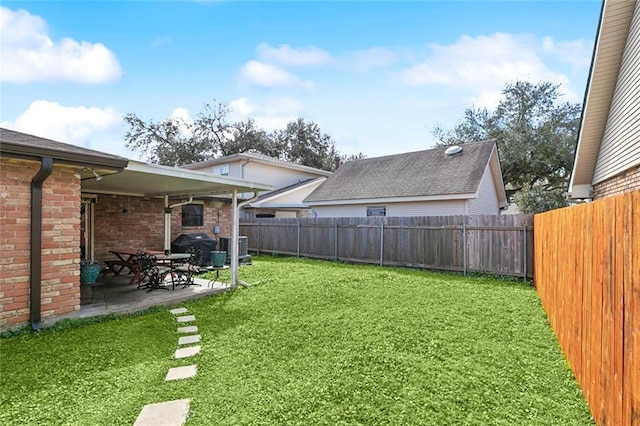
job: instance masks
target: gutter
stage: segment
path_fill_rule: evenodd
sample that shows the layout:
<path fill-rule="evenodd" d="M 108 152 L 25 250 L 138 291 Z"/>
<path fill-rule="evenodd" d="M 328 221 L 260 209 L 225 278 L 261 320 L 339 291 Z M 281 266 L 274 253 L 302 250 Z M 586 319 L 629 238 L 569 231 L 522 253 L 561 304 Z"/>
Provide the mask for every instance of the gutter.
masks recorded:
<path fill-rule="evenodd" d="M 43 326 L 41 316 L 41 293 L 42 271 L 42 202 L 43 194 L 42 190 L 44 181 L 51 175 L 53 167 L 53 161 L 52 157 L 43 157 L 41 160 L 41 168 L 32 179 L 31 186 L 31 220 L 30 269 L 30 321 L 32 330 L 40 330 Z"/>

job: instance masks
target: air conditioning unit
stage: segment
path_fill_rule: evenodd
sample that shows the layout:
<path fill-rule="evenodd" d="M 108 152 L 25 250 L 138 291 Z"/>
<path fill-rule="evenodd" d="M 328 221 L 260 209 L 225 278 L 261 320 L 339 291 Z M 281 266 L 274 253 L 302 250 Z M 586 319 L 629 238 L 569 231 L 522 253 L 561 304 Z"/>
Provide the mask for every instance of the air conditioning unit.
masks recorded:
<path fill-rule="evenodd" d="M 248 253 L 248 236 L 238 236 L 238 257 L 240 262 L 246 262 L 250 263 L 250 256 Z M 227 252 L 227 263 L 230 263 L 230 258 L 231 254 L 229 249 L 231 244 L 231 237 L 219 237 L 219 245 L 218 250 Z"/>

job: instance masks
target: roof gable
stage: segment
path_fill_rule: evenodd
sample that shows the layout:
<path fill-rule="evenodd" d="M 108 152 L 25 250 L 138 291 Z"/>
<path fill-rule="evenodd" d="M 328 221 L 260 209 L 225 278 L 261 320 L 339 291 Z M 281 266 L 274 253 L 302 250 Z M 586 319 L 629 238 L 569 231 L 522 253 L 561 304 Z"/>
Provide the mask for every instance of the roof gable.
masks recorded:
<path fill-rule="evenodd" d="M 630 28 L 635 9 L 640 7 L 636 1 L 610 1 L 606 0 L 603 4 L 585 97 L 573 169 L 570 183 L 569 192 L 573 198 L 591 198 L 591 187 L 600 149 L 611 107 Z"/>
<path fill-rule="evenodd" d="M 417 197 L 475 194 L 479 186 L 483 174 L 495 149 L 495 141 L 464 144 L 462 152 L 452 155 L 445 154 L 446 148 L 437 148 L 428 150 L 346 162 L 304 201 L 309 203 L 317 202 L 347 200 L 366 200 L 380 198 Z"/>
<path fill-rule="evenodd" d="M 268 156 L 260 153 L 248 152 L 244 152 L 204 161 L 181 166 L 184 168 L 191 169 L 202 169 L 208 167 L 236 162 L 257 162 L 272 165 L 278 167 L 303 171 L 321 176 L 328 176 L 332 172 L 282 160 L 278 158 Z"/>

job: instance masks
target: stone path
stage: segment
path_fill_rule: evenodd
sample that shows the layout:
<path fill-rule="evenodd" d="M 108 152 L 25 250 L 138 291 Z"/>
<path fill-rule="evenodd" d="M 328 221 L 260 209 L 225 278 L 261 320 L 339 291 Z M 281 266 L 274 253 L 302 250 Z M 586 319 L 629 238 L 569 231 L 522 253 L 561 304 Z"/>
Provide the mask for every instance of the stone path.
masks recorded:
<path fill-rule="evenodd" d="M 176 400 L 146 405 L 141 411 L 133 426 L 155 426 L 159 425 L 168 426 L 180 426 L 184 424 L 189 413 L 190 401 L 189 399 Z M 178 347 L 174 354 L 174 359 L 182 359 L 191 357 L 199 353 L 201 349 L 200 345 L 192 346 L 192 344 L 201 342 L 201 335 L 192 333 L 198 333 L 198 328 L 195 324 L 177 328 L 177 333 L 185 335 L 178 338 Z M 197 373 L 197 365 L 190 365 L 170 368 L 164 381 L 182 380 L 194 377 Z M 178 323 L 183 324 L 195 322 L 196 320 L 195 315 L 181 315 L 189 313 L 185 307 L 173 309 L 169 312 L 175 316 Z"/>

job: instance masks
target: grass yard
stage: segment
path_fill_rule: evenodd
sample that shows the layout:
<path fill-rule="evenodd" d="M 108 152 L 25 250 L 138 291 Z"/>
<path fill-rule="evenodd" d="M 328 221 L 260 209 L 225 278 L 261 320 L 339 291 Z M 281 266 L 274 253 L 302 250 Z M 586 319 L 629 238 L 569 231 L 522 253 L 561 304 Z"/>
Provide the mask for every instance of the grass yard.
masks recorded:
<path fill-rule="evenodd" d="M 242 266 L 240 276 L 254 286 L 182 305 L 195 315 L 202 339 L 200 355 L 184 360 L 171 359 L 177 346 L 177 323 L 166 307 L 142 315 L 0 340 L 0 425 L 131 425 L 145 404 L 184 398 L 191 398 L 190 425 L 593 425 L 588 408 L 556 342 L 533 287 L 520 283 L 411 270 L 259 256 L 252 266 Z M 196 363 L 199 371 L 195 378 L 166 384 L 163 380 L 169 368 Z"/>

